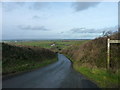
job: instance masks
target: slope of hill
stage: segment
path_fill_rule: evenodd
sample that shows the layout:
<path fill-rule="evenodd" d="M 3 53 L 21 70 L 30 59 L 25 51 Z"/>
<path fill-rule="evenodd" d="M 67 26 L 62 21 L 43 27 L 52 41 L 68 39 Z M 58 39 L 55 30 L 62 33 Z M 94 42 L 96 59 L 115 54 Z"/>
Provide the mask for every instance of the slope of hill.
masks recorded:
<path fill-rule="evenodd" d="M 19 46 L 11 45 L 4 43 L 2 43 L 2 73 L 3 75 L 7 75 L 12 73 L 16 73 L 30 70 L 38 68 L 44 66 L 53 62 L 57 60 L 57 58 L 56 53 L 47 49 L 35 47 L 25 46 Z"/>
<path fill-rule="evenodd" d="M 119 52 L 120 54 L 119 47 L 120 49 L 120 44 L 111 44 L 110 53 L 110 70 L 106 70 L 107 62 L 107 39 L 109 36 L 109 38 L 114 40 L 115 39 L 119 39 L 118 36 L 120 33 L 119 33 L 108 36 L 101 37 L 95 39 L 82 44 L 83 45 L 75 45 L 68 48 L 62 51 L 63 53 L 71 59 L 73 63 L 73 67 L 78 71 L 82 73 L 88 77 L 89 78 L 96 82 L 101 87 L 119 87 L 118 81 L 120 81 L 119 79 L 120 73 L 120 59 Z"/>

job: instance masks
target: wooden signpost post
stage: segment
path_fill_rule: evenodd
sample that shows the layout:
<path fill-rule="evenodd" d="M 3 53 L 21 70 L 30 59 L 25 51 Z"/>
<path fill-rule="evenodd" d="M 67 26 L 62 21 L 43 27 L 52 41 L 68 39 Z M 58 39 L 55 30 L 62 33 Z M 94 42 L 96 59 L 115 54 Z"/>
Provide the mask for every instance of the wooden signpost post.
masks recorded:
<path fill-rule="evenodd" d="M 120 43 L 120 40 L 110 40 L 108 37 L 107 46 L 107 67 L 109 70 L 110 66 L 110 44 L 113 43 Z"/>

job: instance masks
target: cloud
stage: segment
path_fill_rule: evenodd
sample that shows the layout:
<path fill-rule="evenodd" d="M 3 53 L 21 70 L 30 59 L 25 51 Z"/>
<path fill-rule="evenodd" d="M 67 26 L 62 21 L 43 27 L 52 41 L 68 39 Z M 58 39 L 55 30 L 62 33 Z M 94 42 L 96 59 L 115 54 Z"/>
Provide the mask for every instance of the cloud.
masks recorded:
<path fill-rule="evenodd" d="M 35 2 L 28 8 L 30 9 L 39 10 L 45 7 L 45 9 L 48 5 L 48 3 L 44 2 Z"/>
<path fill-rule="evenodd" d="M 48 31 L 50 29 L 48 29 L 44 26 L 33 26 L 27 25 L 29 26 L 24 26 L 21 25 L 17 27 L 20 28 L 22 30 L 35 30 L 44 31 Z"/>
<path fill-rule="evenodd" d="M 87 9 L 93 7 L 97 6 L 100 2 L 74 2 L 72 5 L 73 8 L 74 6 L 75 11 L 82 11 Z"/>
<path fill-rule="evenodd" d="M 3 2 L 2 6 L 3 4 L 3 9 L 6 11 L 11 11 L 22 7 L 26 5 L 26 8 L 35 10 L 39 10 L 43 8 L 46 8 L 48 5 L 48 3 L 44 2 L 30 2 L 32 3 L 28 2 L 30 3 L 26 2 Z"/>
<path fill-rule="evenodd" d="M 25 4 L 25 2 L 3 2 L 2 4 L 3 10 L 7 11 L 11 11 L 20 7 L 23 7 Z"/>
<path fill-rule="evenodd" d="M 65 32 L 60 32 L 57 34 L 63 34 Z"/>
<path fill-rule="evenodd" d="M 76 33 L 100 33 L 101 31 L 93 29 L 80 28 L 74 28 L 70 30 L 71 32 Z"/>
<path fill-rule="evenodd" d="M 40 19 L 40 17 L 36 15 L 32 17 L 34 18 L 32 19 Z"/>
<path fill-rule="evenodd" d="M 118 2 L 118 26 L 120 29 L 120 2 Z M 120 30 L 119 29 L 119 31 L 120 31 Z"/>
<path fill-rule="evenodd" d="M 93 29 L 79 28 L 72 28 L 70 31 L 70 32 L 75 33 L 103 33 L 103 31 L 108 32 L 106 31 L 110 31 L 114 32 L 118 30 L 118 27 L 116 26 L 114 27 L 109 27 L 98 29 Z"/>

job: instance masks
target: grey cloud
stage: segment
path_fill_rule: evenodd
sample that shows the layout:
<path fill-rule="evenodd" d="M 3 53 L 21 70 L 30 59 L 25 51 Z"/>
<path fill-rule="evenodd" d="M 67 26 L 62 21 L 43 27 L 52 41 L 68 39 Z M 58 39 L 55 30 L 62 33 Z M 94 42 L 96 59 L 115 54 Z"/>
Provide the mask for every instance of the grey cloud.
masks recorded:
<path fill-rule="evenodd" d="M 19 6 L 24 6 L 25 4 L 25 2 L 14 2 Z"/>
<path fill-rule="evenodd" d="M 39 10 L 45 7 L 45 9 L 48 5 L 48 3 L 44 2 L 29 2 L 31 3 L 23 2 L 5 2 L 1 5 L 3 5 L 3 9 L 6 11 L 11 11 L 20 7 L 26 6 L 25 5 L 28 7 L 25 8 L 36 10 Z M 25 4 L 28 4 L 28 6 L 27 5 Z"/>
<path fill-rule="evenodd" d="M 50 29 L 48 29 L 44 26 L 29 26 L 31 25 L 25 26 L 20 26 L 22 25 L 19 26 L 17 27 L 23 30 L 35 30 L 44 31 L 48 31 Z"/>
<path fill-rule="evenodd" d="M 23 7 L 25 4 L 25 2 L 3 2 L 2 4 L 3 10 L 7 11 L 11 11 L 20 7 Z"/>
<path fill-rule="evenodd" d="M 32 17 L 34 18 L 32 19 L 40 19 L 40 17 L 36 15 Z"/>
<path fill-rule="evenodd" d="M 63 34 L 65 32 L 59 32 L 59 34 Z"/>
<path fill-rule="evenodd" d="M 44 2 L 35 2 L 28 8 L 30 9 L 39 10 L 43 8 L 48 6 L 48 3 Z"/>
<path fill-rule="evenodd" d="M 73 8 L 74 6 L 75 11 L 80 11 L 85 10 L 89 8 L 97 6 L 100 2 L 74 2 L 72 5 Z"/>
<path fill-rule="evenodd" d="M 65 32 L 61 32 L 59 33 L 63 33 Z"/>
<path fill-rule="evenodd" d="M 118 26 L 120 29 L 120 2 L 118 2 Z M 119 31 L 120 31 L 120 30 L 119 29 Z"/>
<path fill-rule="evenodd" d="M 103 31 L 107 32 L 108 31 L 114 32 L 118 30 L 118 27 L 116 26 L 114 27 L 105 28 L 97 29 L 92 29 L 80 28 L 74 28 L 70 30 L 70 32 L 75 33 L 103 33 Z"/>
<path fill-rule="evenodd" d="M 74 28 L 70 30 L 71 32 L 76 33 L 100 33 L 101 31 L 93 29 L 80 28 Z"/>

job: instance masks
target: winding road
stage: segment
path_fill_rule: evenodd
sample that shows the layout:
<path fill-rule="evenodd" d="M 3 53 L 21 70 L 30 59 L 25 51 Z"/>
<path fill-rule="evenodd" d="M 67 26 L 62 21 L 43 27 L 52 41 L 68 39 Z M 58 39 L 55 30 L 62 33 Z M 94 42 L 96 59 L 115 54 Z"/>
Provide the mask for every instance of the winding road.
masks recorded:
<path fill-rule="evenodd" d="M 3 88 L 98 88 L 97 85 L 85 78 L 84 76 L 77 72 L 73 70 L 71 64 L 70 60 L 63 55 L 62 54 L 58 54 L 58 61 L 55 63 L 49 65 L 45 67 L 35 70 L 31 72 L 29 72 L 15 76 L 8 79 L 3 80 L 2 84 Z"/>

